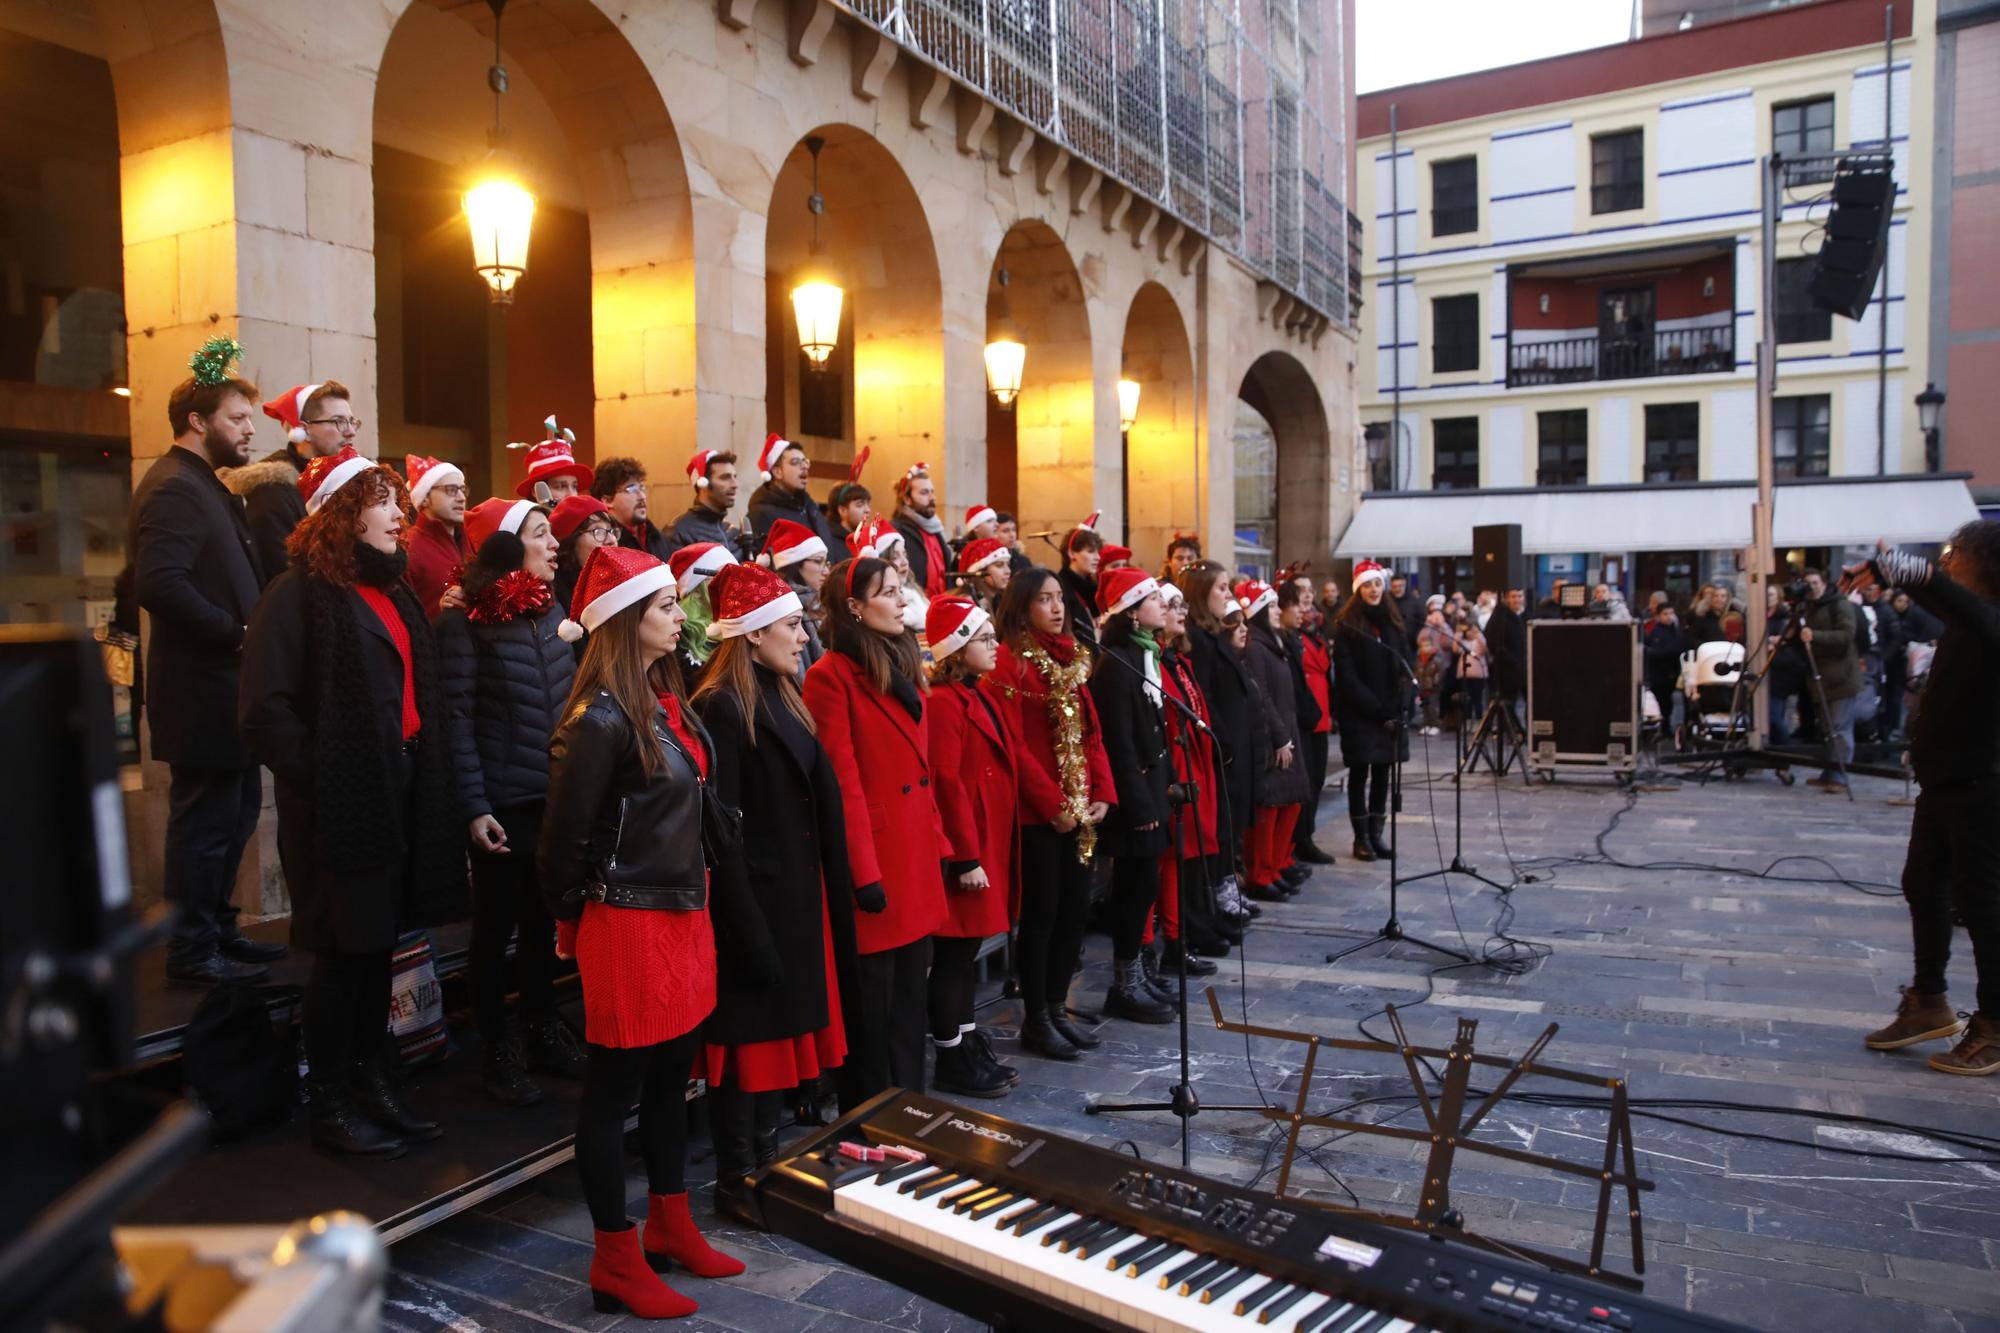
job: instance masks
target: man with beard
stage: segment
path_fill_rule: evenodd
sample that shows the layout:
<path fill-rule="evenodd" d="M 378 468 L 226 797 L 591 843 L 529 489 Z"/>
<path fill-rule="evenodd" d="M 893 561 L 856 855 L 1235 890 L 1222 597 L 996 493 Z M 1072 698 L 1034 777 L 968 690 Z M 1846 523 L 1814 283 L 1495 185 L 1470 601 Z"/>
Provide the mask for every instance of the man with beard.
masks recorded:
<path fill-rule="evenodd" d="M 820 538 L 829 552 L 844 546 L 844 538 L 834 532 L 832 523 L 813 500 L 809 488 L 812 467 L 803 447 L 772 431 L 759 452 L 757 463 L 763 483 L 750 497 L 747 514 L 751 532 L 749 555 L 753 558 L 763 552 L 773 526 L 781 519 L 790 519 Z"/>
<path fill-rule="evenodd" d="M 353 444 L 362 423 L 352 414 L 349 390 L 337 380 L 322 383 L 298 385 L 262 405 L 262 411 L 286 429 L 286 444 L 254 463 L 228 468 L 218 474 L 232 493 L 242 497 L 257 556 L 262 584 L 268 585 L 288 565 L 285 542 L 305 513 L 297 489 L 298 478 L 313 458 L 330 456 Z"/>
<path fill-rule="evenodd" d="M 664 561 L 670 553 L 666 537 L 650 522 L 646 468 L 636 458 L 621 456 L 598 460 L 591 493 L 605 503 L 618 529 L 620 547 L 642 550 Z"/>
<path fill-rule="evenodd" d="M 945 575 L 950 566 L 943 525 L 936 512 L 936 490 L 925 464 L 920 462 L 910 467 L 894 486 L 898 505 L 893 523 L 905 537 L 905 546 L 916 581 L 928 600 L 935 600 L 944 594 L 946 582 Z"/>
<path fill-rule="evenodd" d="M 689 460 L 687 474 L 694 489 L 694 497 L 690 506 L 676 521 L 665 539 L 670 553 L 694 544 L 713 543 L 725 549 L 739 562 L 745 558 L 740 532 L 727 524 L 727 516 L 734 504 L 738 490 L 737 458 L 733 452 L 700 450 Z"/>
<path fill-rule="evenodd" d="M 1080 643 L 1095 649 L 1098 641 L 1096 620 L 1097 580 L 1104 542 L 1094 526 L 1101 516 L 1095 512 L 1067 535 L 1064 542 L 1064 566 L 1057 575 L 1064 596 L 1065 630 Z"/>
<path fill-rule="evenodd" d="M 441 600 L 459 570 L 472 561 L 476 552 L 469 544 L 464 529 L 467 493 L 465 476 L 456 465 L 428 456 L 406 455 L 406 475 L 412 508 L 418 514 L 407 543 L 407 571 L 405 577 L 427 618 L 434 620 L 441 614 Z"/>
<path fill-rule="evenodd" d="M 238 731 L 236 708 L 242 642 L 260 591 L 258 559 L 243 504 L 218 478 L 217 469 L 242 466 L 250 460 L 259 391 L 229 369 L 242 350 L 231 338 L 212 339 L 192 361 L 196 374 L 174 389 L 167 405 L 174 443 L 152 464 L 131 498 L 129 542 L 137 601 L 152 616 L 146 679 L 152 755 L 169 766 L 171 780 L 164 852 L 164 891 L 176 911 L 166 970 L 172 981 L 199 984 L 260 978 L 283 947 L 253 942 L 239 935 L 232 895 L 243 851 L 255 829 L 261 797 L 260 775 Z"/>

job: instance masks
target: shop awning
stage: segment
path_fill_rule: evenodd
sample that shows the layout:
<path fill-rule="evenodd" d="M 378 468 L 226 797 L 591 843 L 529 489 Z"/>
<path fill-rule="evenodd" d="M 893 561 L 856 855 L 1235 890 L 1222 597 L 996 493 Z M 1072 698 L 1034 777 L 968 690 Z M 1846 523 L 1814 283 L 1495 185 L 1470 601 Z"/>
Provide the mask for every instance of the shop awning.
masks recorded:
<path fill-rule="evenodd" d="M 1692 484 L 1381 494 L 1365 495 L 1335 550 L 1336 557 L 1379 559 L 1470 555 L 1474 526 L 1520 523 L 1525 553 L 1638 552 L 1661 550 L 1735 550 L 1749 545 L 1752 484 Z M 1775 493 L 1774 537 L 1778 547 L 1839 547 L 1872 544 L 1879 536 L 1893 543 L 1938 542 L 1961 523 L 1980 517 L 1963 473 L 1932 476 L 1819 480 L 1781 483 Z"/>

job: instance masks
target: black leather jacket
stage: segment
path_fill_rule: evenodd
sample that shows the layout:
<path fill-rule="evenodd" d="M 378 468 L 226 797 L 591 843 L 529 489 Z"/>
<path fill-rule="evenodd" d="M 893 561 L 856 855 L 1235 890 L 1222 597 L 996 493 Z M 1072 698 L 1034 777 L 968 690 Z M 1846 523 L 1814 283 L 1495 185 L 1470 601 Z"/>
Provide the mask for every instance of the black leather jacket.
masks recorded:
<path fill-rule="evenodd" d="M 548 803 L 538 855 L 539 876 L 551 913 L 564 921 L 580 916 L 585 899 L 626 907 L 692 911 L 707 905 L 706 872 L 702 834 L 703 791 L 697 766 L 667 725 L 664 712 L 656 708 L 650 725 L 663 762 L 649 778 L 644 772 L 628 721 L 608 692 L 601 691 L 565 716 L 552 741 Z M 709 738 L 691 710 L 684 719 L 707 746 Z"/>

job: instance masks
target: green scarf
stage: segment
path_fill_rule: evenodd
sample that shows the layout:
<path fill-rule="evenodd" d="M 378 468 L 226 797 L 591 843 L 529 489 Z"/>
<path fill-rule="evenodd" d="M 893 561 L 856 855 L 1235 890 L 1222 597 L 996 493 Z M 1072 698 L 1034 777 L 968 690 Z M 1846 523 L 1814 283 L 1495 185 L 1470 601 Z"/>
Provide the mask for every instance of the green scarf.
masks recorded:
<path fill-rule="evenodd" d="M 705 583 L 679 602 L 687 617 L 681 639 L 681 645 L 684 653 L 695 666 L 704 666 L 718 645 L 708 637 L 708 629 L 714 618 L 709 598 L 709 584 Z"/>
<path fill-rule="evenodd" d="M 1155 632 L 1135 624 L 1131 631 L 1132 641 L 1141 647 L 1143 654 L 1142 662 L 1147 693 L 1156 707 L 1163 707 L 1161 689 L 1160 663 L 1161 651 Z"/>

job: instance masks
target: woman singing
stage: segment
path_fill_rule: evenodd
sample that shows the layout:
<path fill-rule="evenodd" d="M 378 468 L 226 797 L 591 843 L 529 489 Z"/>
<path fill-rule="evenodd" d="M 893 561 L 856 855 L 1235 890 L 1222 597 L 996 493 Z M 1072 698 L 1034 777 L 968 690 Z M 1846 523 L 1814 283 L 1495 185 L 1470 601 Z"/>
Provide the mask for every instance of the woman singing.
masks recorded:
<path fill-rule="evenodd" d="M 1165 714 L 1175 779 L 1193 795 L 1174 815 L 1171 846 L 1161 859 L 1157 913 L 1166 944 L 1165 958 L 1156 966 L 1149 951 L 1142 953 L 1142 962 L 1153 977 L 1177 977 L 1184 956 L 1189 976 L 1211 975 L 1218 969 L 1204 954 L 1222 958 L 1242 937 L 1242 928 L 1219 917 L 1211 888 L 1223 869 L 1215 861 L 1222 849 L 1218 835 L 1218 773 L 1211 738 L 1171 704 Z M 1164 649 L 1161 660 L 1163 692 L 1190 710 L 1203 725 L 1212 728 L 1207 701 L 1200 688 L 1190 654 L 1185 596 L 1175 584 L 1165 583 L 1161 589 L 1167 624 L 1159 635 Z M 1152 941 L 1150 919 L 1146 942 Z"/>
<path fill-rule="evenodd" d="M 1389 855 L 1389 845 L 1381 839 L 1386 820 L 1391 765 L 1408 760 L 1408 734 L 1400 724 L 1409 680 L 1405 627 L 1397 606 L 1386 595 L 1387 572 L 1378 563 L 1363 560 L 1353 575 L 1354 596 L 1344 605 L 1334 625 L 1335 708 L 1343 760 L 1349 772 L 1348 797 L 1355 860 L 1370 861 Z"/>

